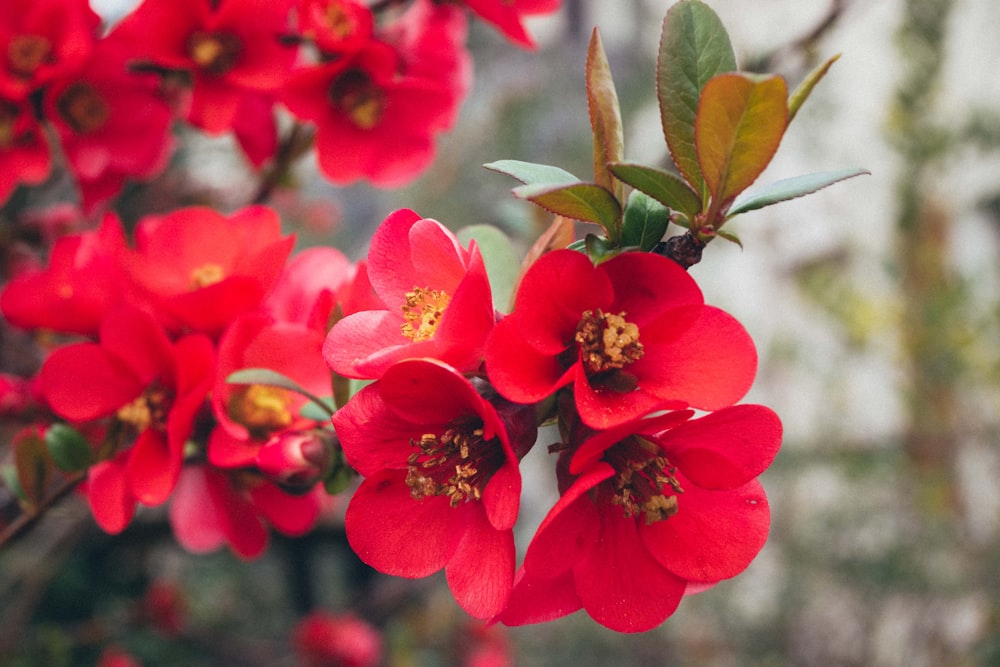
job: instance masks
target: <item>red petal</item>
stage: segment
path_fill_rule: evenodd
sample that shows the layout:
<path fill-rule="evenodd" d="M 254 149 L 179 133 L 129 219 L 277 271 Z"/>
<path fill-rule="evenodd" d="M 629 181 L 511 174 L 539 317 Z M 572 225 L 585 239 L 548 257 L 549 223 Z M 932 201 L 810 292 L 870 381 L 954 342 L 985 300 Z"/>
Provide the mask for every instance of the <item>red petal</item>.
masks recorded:
<path fill-rule="evenodd" d="M 574 391 L 574 399 L 583 423 L 595 429 L 609 429 L 640 418 L 659 410 L 675 410 L 687 407 L 683 401 L 668 400 L 652 394 L 640 388 L 629 392 L 622 392 L 606 389 L 593 389 L 581 363 L 575 366 Z"/>
<path fill-rule="evenodd" d="M 253 505 L 233 488 L 230 478 L 226 474 L 206 467 L 208 493 L 218 518 L 220 528 L 233 551 L 242 558 L 251 559 L 261 555 L 267 546 L 268 534 Z"/>
<path fill-rule="evenodd" d="M 574 578 L 578 593 L 585 609 L 594 620 L 608 628 L 621 632 L 642 632 L 656 627 L 675 611 L 683 595 L 687 583 L 666 569 L 649 555 L 642 545 L 635 519 L 622 517 L 620 508 L 608 506 L 601 516 L 599 536 L 574 567 Z"/>
<path fill-rule="evenodd" d="M 337 322 L 327 335 L 322 348 L 323 357 L 331 369 L 343 376 L 362 379 L 376 379 L 393 362 L 370 363 L 370 359 L 376 352 L 393 350 L 405 346 L 409 341 L 400 333 L 403 320 L 401 313 L 382 310 L 371 310 L 354 313 Z"/>
<path fill-rule="evenodd" d="M 640 384 L 648 391 L 665 399 L 686 401 L 691 407 L 704 410 L 717 410 L 732 405 L 742 398 L 751 386 L 756 371 L 757 357 L 753 342 L 741 324 L 728 314 L 717 308 L 705 306 L 691 325 L 679 332 L 668 320 L 679 315 L 676 310 L 643 330 L 658 333 L 670 339 L 652 341 L 645 337 L 646 355 L 631 367 L 638 373 L 641 368 Z"/>
<path fill-rule="evenodd" d="M 348 403 L 334 414 L 332 420 L 347 460 L 361 475 L 369 477 L 386 468 L 406 469 L 407 459 L 413 448 L 409 445 L 409 438 L 414 437 L 405 423 L 400 423 L 389 411 L 380 395 L 377 383 L 364 388 L 352 397 Z"/>
<path fill-rule="evenodd" d="M 325 491 L 318 484 L 310 493 L 302 495 L 293 495 L 285 492 L 275 484 L 266 481 L 251 488 L 250 495 L 258 511 L 281 533 L 290 536 L 299 536 L 305 534 L 314 527 L 321 508 L 320 500 Z"/>
<path fill-rule="evenodd" d="M 613 475 L 614 471 L 607 463 L 598 463 L 575 480 L 573 484 L 560 498 L 545 517 L 528 547 L 524 561 L 524 567 L 534 577 L 552 578 L 571 568 L 576 558 L 593 544 L 597 536 L 599 521 L 593 503 L 583 496 L 592 488 Z"/>
<path fill-rule="evenodd" d="M 165 436 L 150 427 L 141 432 L 132 448 L 128 453 L 127 475 L 132 495 L 145 505 L 156 506 L 166 501 L 173 489 L 179 475 L 181 466 L 181 457 L 171 456 Z"/>
<path fill-rule="evenodd" d="M 458 604 L 473 617 L 484 619 L 496 616 L 506 605 L 512 589 L 515 564 L 515 551 L 512 530 L 496 530 L 491 526 L 481 508 L 474 503 L 466 503 L 452 511 L 461 511 L 466 515 L 465 532 L 446 568 L 447 582 Z"/>
<path fill-rule="evenodd" d="M 499 469 L 488 482 L 482 494 L 482 505 L 492 526 L 498 530 L 508 530 L 514 527 L 518 515 L 521 491 L 521 475 L 517 464 L 512 457 L 510 461 Z"/>
<path fill-rule="evenodd" d="M 704 417 L 690 421 L 664 433 L 656 439 L 668 454 L 670 461 L 698 486 L 705 489 L 731 489 L 742 485 L 761 474 L 771 463 L 778 451 L 781 443 L 782 429 L 778 416 L 767 407 L 755 405 L 739 405 L 712 413 Z"/>
<path fill-rule="evenodd" d="M 413 424 L 439 425 L 448 423 L 459 416 L 470 415 L 483 416 L 492 409 L 465 378 L 451 366 L 431 359 L 411 359 L 398 362 L 387 370 L 379 384 L 381 396 L 388 406 L 390 411 L 398 417 Z"/>
<path fill-rule="evenodd" d="M 345 517 L 347 536 L 351 547 L 363 561 L 383 573 L 410 578 L 427 576 L 443 568 L 453 554 L 466 528 L 460 523 L 462 515 L 451 508 L 448 499 L 442 496 L 414 500 L 405 482 L 406 471 L 385 470 L 364 480 L 352 498 Z"/>
<path fill-rule="evenodd" d="M 555 355 L 540 352 L 520 336 L 521 320 L 508 316 L 497 324 L 488 341 L 485 360 L 490 380 L 499 393 L 508 399 L 520 403 L 532 403 L 542 400 L 560 387 L 572 382 L 575 366 L 564 369 Z"/>
<path fill-rule="evenodd" d="M 218 514 L 208 490 L 207 472 L 203 466 L 189 466 L 184 468 L 176 486 L 168 513 L 169 520 L 177 541 L 187 550 L 194 553 L 207 553 L 219 548 L 225 541 L 224 535 Z"/>
<path fill-rule="evenodd" d="M 676 476 L 685 492 L 678 496 L 679 510 L 674 516 L 641 528 L 642 538 L 647 550 L 665 567 L 683 579 L 701 582 L 712 582 L 735 576 L 744 570 L 764 545 L 768 534 L 770 515 L 766 495 L 757 479 L 733 491 L 708 491 L 700 489 L 678 472 Z"/>
<path fill-rule="evenodd" d="M 550 579 L 532 576 L 522 568 L 517 573 L 513 590 L 506 609 L 501 613 L 498 620 L 508 626 L 514 626 L 551 621 L 577 611 L 582 607 L 571 571 L 567 570 L 562 574 Z"/>
<path fill-rule="evenodd" d="M 699 306 L 703 304 L 703 296 L 697 285 L 688 273 L 672 260 L 650 253 L 630 252 L 621 254 L 602 264 L 597 268 L 608 276 L 615 290 L 615 298 L 611 310 L 615 314 L 625 312 L 626 320 L 642 328 L 645 324 L 666 311 L 685 306 Z"/>
<path fill-rule="evenodd" d="M 111 354 L 122 361 L 144 386 L 158 379 L 171 386 L 175 383 L 173 364 L 173 352 L 170 341 L 162 328 L 152 315 L 132 307 L 123 307 L 111 311 L 102 321 L 100 333 L 101 346 Z"/>
<path fill-rule="evenodd" d="M 109 415 L 138 397 L 146 386 L 115 358 L 97 344 L 81 343 L 57 349 L 46 360 L 39 373 L 39 385 L 44 396 L 54 411 L 64 418 L 74 421 L 85 421 Z"/>
<path fill-rule="evenodd" d="M 106 532 L 112 534 L 120 533 L 129 523 L 135 512 L 135 499 L 129 491 L 122 457 L 94 464 L 88 471 L 87 494 L 92 513 L 99 526 Z"/>

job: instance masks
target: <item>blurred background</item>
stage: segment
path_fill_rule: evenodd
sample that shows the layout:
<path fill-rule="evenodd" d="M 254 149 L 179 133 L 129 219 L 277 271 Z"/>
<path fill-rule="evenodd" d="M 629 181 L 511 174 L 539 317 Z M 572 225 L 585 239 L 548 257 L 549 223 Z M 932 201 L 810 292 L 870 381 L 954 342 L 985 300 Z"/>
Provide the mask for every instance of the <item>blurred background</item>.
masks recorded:
<path fill-rule="evenodd" d="M 494 630 L 512 665 L 534 665 L 1000 665 L 1000 88 L 992 63 L 1000 62 L 1000 5 L 993 0 L 710 0 L 730 33 L 742 69 L 783 73 L 792 87 L 829 55 L 843 54 L 791 125 L 777 156 L 757 184 L 810 172 L 863 166 L 873 172 L 806 198 L 740 216 L 731 225 L 745 246 L 714 242 L 691 272 L 711 302 L 740 318 L 759 346 L 760 376 L 746 401 L 771 405 L 786 425 L 783 450 L 762 479 L 772 505 L 770 541 L 745 574 L 688 599 L 662 627 L 642 635 L 622 636 L 596 625 L 583 613 L 541 626 Z M 469 625 L 439 577 L 413 582 L 376 576 L 353 558 L 335 521 L 299 541 L 275 537 L 265 558 L 245 564 L 227 552 L 191 557 L 174 544 L 162 515 L 149 511 L 117 538 L 99 532 L 81 503 L 69 501 L 57 508 L 28 535 L 0 554 L 0 663 L 15 665 L 83 665 L 113 640 L 150 665 L 294 665 L 288 634 L 309 608 L 356 609 L 383 630 L 387 665 L 462 665 L 485 630 Z M 546 215 L 509 195 L 514 182 L 479 165 L 504 158 L 555 164 L 586 178 L 592 163 L 583 66 L 591 27 L 599 25 L 622 103 L 628 159 L 649 162 L 667 160 L 653 89 L 656 46 L 668 0 L 566 0 L 559 16 L 529 22 L 540 51 L 517 51 L 482 24 L 472 26 L 476 82 L 455 130 L 442 139 L 436 164 L 415 185 L 396 191 L 330 187 L 308 158 L 298 165 L 293 186 L 275 192 L 271 202 L 303 245 L 332 244 L 360 258 L 373 228 L 393 209 L 405 206 L 456 229 L 476 222 L 499 225 L 525 248 L 548 223 Z M 194 138 L 169 176 L 129 195 L 122 206 L 125 217 L 176 206 L 176 179 L 184 181 L 192 201 L 213 201 L 222 209 L 245 205 L 257 186 L 228 141 Z M 541 446 L 527 458 L 523 545 L 555 496 L 550 464 Z M 184 623 L 174 635 L 148 620 L 150 582 L 168 582 Z M 129 4 L 104 0 L 92 4 L 113 19 Z"/>

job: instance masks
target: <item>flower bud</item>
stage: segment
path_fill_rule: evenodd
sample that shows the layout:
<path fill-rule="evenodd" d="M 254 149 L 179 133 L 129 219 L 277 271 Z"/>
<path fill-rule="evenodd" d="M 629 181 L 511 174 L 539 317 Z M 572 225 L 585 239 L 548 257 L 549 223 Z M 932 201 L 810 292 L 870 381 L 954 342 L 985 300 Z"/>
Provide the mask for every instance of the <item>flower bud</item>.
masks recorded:
<path fill-rule="evenodd" d="M 259 450 L 256 461 L 258 467 L 263 473 L 277 482 L 286 485 L 308 487 L 321 479 L 326 469 L 331 464 L 333 448 L 332 434 L 322 431 L 312 430 L 299 432 L 291 431 L 277 434 L 269 439 Z"/>

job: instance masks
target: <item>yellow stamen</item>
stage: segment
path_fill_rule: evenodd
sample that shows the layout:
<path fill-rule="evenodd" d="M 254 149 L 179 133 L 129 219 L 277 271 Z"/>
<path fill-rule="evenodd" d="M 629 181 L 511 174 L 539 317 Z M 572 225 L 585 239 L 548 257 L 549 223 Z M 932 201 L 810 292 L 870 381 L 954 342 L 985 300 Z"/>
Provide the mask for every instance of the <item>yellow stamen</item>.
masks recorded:
<path fill-rule="evenodd" d="M 58 110 L 69 125 L 78 133 L 85 134 L 103 127 L 110 117 L 111 108 L 105 99 L 87 83 L 77 82 L 69 86 L 63 93 L 57 103 Z"/>
<path fill-rule="evenodd" d="M 292 394 L 283 388 L 253 384 L 238 389 L 231 395 L 228 406 L 228 412 L 233 419 L 247 428 L 251 435 L 258 439 L 267 437 L 271 432 L 289 426 L 294 419 L 291 410 Z"/>
<path fill-rule="evenodd" d="M 30 79 L 41 65 L 51 59 L 52 51 L 51 42 L 43 36 L 33 35 L 14 35 L 8 45 L 8 62 L 10 71 L 16 76 L 23 79 Z"/>
<path fill-rule="evenodd" d="M 226 278 L 222 267 L 213 263 L 209 263 L 193 269 L 190 275 L 189 287 L 192 291 L 201 288 L 206 287 L 219 282 Z"/>
<path fill-rule="evenodd" d="M 401 331 L 404 336 L 416 342 L 427 340 L 432 338 L 450 301 L 449 295 L 442 291 L 425 288 L 414 287 L 413 291 L 407 292 L 402 309 L 405 321 L 401 326 Z"/>
<path fill-rule="evenodd" d="M 592 374 L 623 368 L 643 357 L 643 346 L 639 339 L 639 331 L 638 326 L 625 320 L 625 311 L 618 314 L 605 314 L 599 309 L 595 312 L 589 310 L 584 312 L 575 335 L 575 340 L 580 348 L 582 361 L 587 371 Z"/>
<path fill-rule="evenodd" d="M 385 97 L 383 92 L 364 71 L 357 69 L 352 69 L 341 74 L 333 84 L 330 90 L 330 98 L 335 106 L 348 116 L 355 125 L 364 130 L 369 130 L 375 127 L 381 119 L 385 105 Z"/>

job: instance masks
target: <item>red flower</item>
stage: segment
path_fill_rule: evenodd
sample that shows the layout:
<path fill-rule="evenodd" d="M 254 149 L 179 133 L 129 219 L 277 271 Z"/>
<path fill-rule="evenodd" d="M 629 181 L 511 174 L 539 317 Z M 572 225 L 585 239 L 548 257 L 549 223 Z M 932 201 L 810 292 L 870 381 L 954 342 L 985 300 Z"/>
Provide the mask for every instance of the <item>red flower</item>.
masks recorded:
<path fill-rule="evenodd" d="M 434 82 L 442 86 L 441 94 L 447 94 L 449 111 L 440 120 L 440 130 L 448 130 L 453 126 L 461 104 L 472 85 L 473 79 L 473 62 L 471 54 L 465 46 L 468 32 L 466 16 L 458 6 L 438 3 L 431 0 L 417 0 L 379 35 L 382 39 L 393 46 L 400 60 L 402 70 L 407 76 Z"/>
<path fill-rule="evenodd" d="M 300 35 L 313 42 L 320 51 L 326 56 L 347 54 L 362 50 L 374 37 L 374 18 L 370 9 L 357 0 L 299 0 L 297 13 Z"/>
<path fill-rule="evenodd" d="M 389 216 L 374 234 L 368 258 L 368 275 L 375 292 L 382 302 L 382 309 L 357 312 L 337 322 L 328 335 L 323 348 L 324 357 L 332 369 L 340 375 L 356 378 L 377 378 L 397 360 L 414 357 L 432 357 L 453 365 L 461 371 L 479 368 L 486 339 L 496 319 L 483 258 L 474 243 L 466 251 L 451 232 L 432 219 L 420 219 L 414 211 L 400 210 Z"/>
<path fill-rule="evenodd" d="M 451 591 L 462 608 L 475 617 L 489 618 L 505 607 L 514 575 L 514 545 L 512 529 L 517 516 L 521 483 L 517 459 L 534 441 L 534 409 L 504 409 L 513 439 L 499 413 L 457 370 L 431 359 L 411 359 L 392 366 L 379 381 L 362 389 L 332 418 L 348 462 L 365 478 L 346 511 L 347 540 L 362 560 L 381 572 L 411 578 L 424 577 L 444 568 Z"/>
<path fill-rule="evenodd" d="M 0 309 L 7 320 L 16 326 L 28 329 L 42 329 L 96 336 L 104 316 L 114 304 L 120 303 L 130 291 L 129 281 L 121 266 L 121 256 L 126 246 L 123 229 L 117 218 L 107 214 L 98 230 L 63 237 L 54 242 L 47 269 L 21 273 L 9 282 L 0 293 Z"/>
<path fill-rule="evenodd" d="M 524 28 L 522 21 L 524 16 L 552 13 L 559 9 L 562 0 L 463 0 L 465 4 L 482 19 L 494 25 L 509 39 L 515 43 L 528 48 L 534 48 L 535 44 Z"/>
<path fill-rule="evenodd" d="M 45 84 L 74 70 L 88 58 L 100 30 L 100 17 L 91 9 L 87 0 L 4 0 L 0 6 L 0 96 L 22 99 Z"/>
<path fill-rule="evenodd" d="M 287 32 L 291 0 L 144 0 L 135 11 L 124 19 L 115 30 L 115 34 L 128 41 L 133 56 L 166 68 L 188 71 L 193 79 L 192 101 L 188 121 L 210 133 L 217 134 L 232 128 L 247 92 L 274 92 L 283 84 L 297 52 L 279 38 Z"/>
<path fill-rule="evenodd" d="M 135 251 L 125 253 L 126 268 L 154 304 L 156 312 L 171 329 L 189 329 L 217 335 L 235 318 L 258 307 L 268 291 L 278 278 L 294 242 L 292 236 L 282 237 L 280 221 L 275 211 L 261 206 L 249 206 L 227 217 L 209 208 L 195 207 L 180 209 L 163 216 L 149 216 L 140 221 L 135 231 Z"/>
<path fill-rule="evenodd" d="M 303 418 L 299 412 L 308 399 L 284 388 L 255 384 L 244 385 L 227 383 L 226 378 L 235 371 L 246 368 L 266 368 L 282 373 L 315 395 L 329 395 L 331 391 L 330 375 L 321 356 L 323 334 L 302 325 L 277 322 L 263 314 L 250 314 L 237 319 L 226 330 L 219 343 L 219 359 L 212 396 L 212 407 L 219 424 L 213 431 L 208 444 L 208 458 L 213 465 L 224 467 L 243 467 L 253 465 L 261 447 L 272 438 L 283 434 L 308 431 L 318 426 L 314 420 Z"/>
<path fill-rule="evenodd" d="M 376 628 L 351 614 L 336 615 L 322 611 L 314 611 L 300 621 L 293 632 L 292 642 L 302 663 L 308 667 L 374 667 L 380 663 L 382 658 L 382 639 Z"/>
<path fill-rule="evenodd" d="M 510 604 L 499 619 L 511 626 L 553 619 L 583 608 L 599 623 L 619 632 L 636 632 L 651 629 L 672 614 L 689 584 L 700 585 L 732 577 L 744 570 L 766 542 L 769 523 L 768 501 L 756 477 L 770 464 L 780 445 L 781 425 L 776 415 L 764 406 L 738 405 L 689 421 L 690 411 L 668 413 L 595 433 L 585 429 L 559 458 L 560 485 L 563 495 L 543 521 L 528 548 Z"/>
<path fill-rule="evenodd" d="M 727 313 L 704 304 L 700 290 L 688 274 L 671 260 L 649 253 L 624 253 L 595 267 L 584 254 L 563 249 L 543 255 L 526 273 L 516 294 L 514 312 L 499 322 L 489 340 L 485 363 L 492 383 L 508 400 L 533 404 L 572 382 L 577 407 L 584 423 L 595 428 L 608 428 L 662 409 L 697 408 L 711 411 L 736 403 L 750 387 L 756 368 L 756 353 L 751 339 L 741 325 Z"/>
<path fill-rule="evenodd" d="M 209 553 L 226 544 L 241 558 L 251 559 L 263 554 L 268 542 L 267 523 L 288 536 L 302 536 L 313 527 L 328 497 L 320 484 L 304 495 L 294 495 L 287 493 L 274 484 L 245 471 L 226 472 L 210 466 L 190 465 L 184 467 L 172 499 L 168 514 L 175 537 L 184 548 L 193 553 Z"/>
<path fill-rule="evenodd" d="M 18 184 L 36 185 L 45 181 L 49 174 L 51 167 L 49 147 L 42 130 L 27 100 L 16 101 L 0 98 L 0 204 L 6 201 Z"/>
<path fill-rule="evenodd" d="M 339 250 L 328 247 L 312 247 L 299 252 L 289 260 L 278 280 L 266 298 L 264 309 L 278 321 L 300 324 L 312 328 L 325 336 L 336 306 L 346 297 L 358 271 Z"/>
<path fill-rule="evenodd" d="M 152 506 L 165 502 L 180 475 L 185 440 L 191 435 L 195 418 L 207 397 L 215 362 L 213 344 L 205 336 L 191 335 L 172 344 L 153 317 L 129 306 L 110 311 L 100 325 L 100 343 L 79 343 L 56 349 L 45 361 L 39 373 L 39 387 L 54 412 L 69 421 L 86 422 L 113 416 L 113 427 L 109 428 L 110 447 L 122 447 L 114 457 L 90 467 L 86 491 L 96 520 L 107 533 L 119 533 L 131 519 L 136 502 Z"/>
<path fill-rule="evenodd" d="M 45 94 L 45 116 L 56 129 L 70 166 L 79 182 L 85 207 L 90 208 L 114 196 L 121 188 L 126 179 L 149 179 L 164 170 L 173 148 L 173 137 L 169 130 L 173 115 L 155 76 L 130 72 L 126 66 L 127 48 L 116 39 L 107 38 L 98 43 L 91 56 L 79 70 L 54 82 Z"/>
<path fill-rule="evenodd" d="M 346 184 L 364 178 L 378 186 L 394 188 L 410 181 L 431 163 L 435 150 L 434 134 L 447 124 L 452 115 L 453 96 L 446 87 L 434 81 L 412 77 L 401 73 L 398 55 L 390 45 L 373 41 L 360 51 L 323 64 L 302 68 L 292 75 L 284 89 L 282 100 L 292 114 L 317 126 L 316 145 L 321 170 L 333 183 Z"/>

